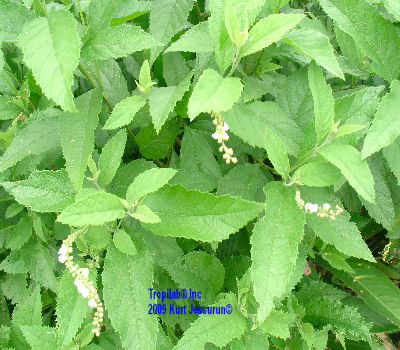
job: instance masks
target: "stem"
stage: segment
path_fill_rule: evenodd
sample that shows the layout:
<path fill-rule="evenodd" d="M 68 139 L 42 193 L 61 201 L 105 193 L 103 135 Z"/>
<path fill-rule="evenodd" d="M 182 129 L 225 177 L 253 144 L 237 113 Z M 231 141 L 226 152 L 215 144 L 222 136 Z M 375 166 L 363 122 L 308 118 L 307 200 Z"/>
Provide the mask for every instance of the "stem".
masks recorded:
<path fill-rule="evenodd" d="M 265 164 L 262 159 L 256 158 L 254 158 L 256 161 L 266 168 L 271 172 L 276 175 L 280 176 L 280 174 L 273 168 Z"/>
<path fill-rule="evenodd" d="M 82 25 L 86 28 L 86 23 L 81 9 L 80 0 L 77 0 L 78 7 L 81 21 Z"/>
<path fill-rule="evenodd" d="M 161 167 L 163 168 L 167 168 L 167 165 L 161 162 L 158 158 L 154 158 L 153 161 L 155 163 Z"/>
<path fill-rule="evenodd" d="M 231 69 L 227 76 L 228 77 L 232 75 L 238 66 L 240 61 L 240 57 L 239 54 L 240 48 L 236 47 L 235 48 L 235 52 L 234 59 L 232 64 Z"/>

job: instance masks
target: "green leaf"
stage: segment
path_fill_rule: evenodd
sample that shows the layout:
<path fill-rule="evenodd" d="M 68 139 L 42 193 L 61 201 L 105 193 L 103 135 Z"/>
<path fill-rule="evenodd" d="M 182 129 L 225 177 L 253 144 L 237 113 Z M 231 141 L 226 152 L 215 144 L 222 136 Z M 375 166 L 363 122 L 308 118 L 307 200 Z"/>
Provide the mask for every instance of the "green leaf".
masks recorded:
<path fill-rule="evenodd" d="M 116 248 L 121 252 L 128 255 L 133 255 L 137 254 L 137 250 L 134 243 L 133 243 L 131 238 L 123 229 L 120 229 L 116 230 L 113 236 L 113 241 Z"/>
<path fill-rule="evenodd" d="M 57 323 L 59 332 L 62 337 L 62 345 L 67 345 L 76 334 L 81 326 L 84 319 L 88 313 L 89 307 L 87 302 L 77 290 L 76 286 L 74 284 L 74 279 L 66 268 L 59 283 L 58 289 L 56 313 L 57 317 Z"/>
<path fill-rule="evenodd" d="M 103 129 L 109 130 L 118 128 L 128 124 L 132 121 L 138 111 L 146 104 L 146 100 L 140 95 L 134 95 L 136 96 L 131 96 L 124 99 L 117 104 L 114 108 L 109 118 L 105 124 Z"/>
<path fill-rule="evenodd" d="M 5 246 L 9 249 L 14 250 L 19 249 L 28 241 L 32 234 L 33 227 L 32 223 L 32 219 L 28 216 L 24 216 L 24 217 L 20 219 L 16 225 L 15 225 L 7 238 Z"/>
<path fill-rule="evenodd" d="M 174 349 L 179 350 L 196 350 L 204 347 L 207 342 L 212 343 L 219 347 L 223 347 L 235 338 L 240 338 L 244 332 L 246 327 L 245 317 L 238 311 L 237 298 L 232 294 L 227 294 L 225 297 L 215 304 L 211 305 L 211 307 L 225 307 L 229 304 L 232 309 L 232 314 L 213 314 L 212 316 L 205 314 L 200 316 L 190 327 L 184 334 Z"/>
<path fill-rule="evenodd" d="M 193 71 L 191 71 L 179 84 L 178 86 L 158 87 L 153 87 L 150 92 L 149 97 L 150 113 L 152 118 L 153 124 L 157 133 L 158 133 L 170 114 L 173 110 L 177 102 L 181 100 L 185 93 L 189 88 L 191 79 L 193 75 Z"/>
<path fill-rule="evenodd" d="M 317 135 L 317 142 L 322 141 L 329 132 L 332 127 L 334 119 L 334 109 L 335 103 L 330 86 L 326 83 L 321 69 L 313 62 L 312 62 L 309 67 L 308 73 L 309 83 L 314 102 L 315 128 Z"/>
<path fill-rule="evenodd" d="M 320 32 L 316 30 L 307 28 L 308 29 L 303 28 L 299 29 L 293 29 L 284 36 L 283 40 L 297 49 L 303 54 L 315 61 L 333 75 L 344 80 L 344 75 L 334 54 L 334 50 L 328 38 Z"/>
<path fill-rule="evenodd" d="M 232 233 L 237 231 L 249 221 L 255 218 L 263 208 L 261 204 L 244 200 L 237 197 L 233 197 L 225 196 L 217 197 L 211 194 L 186 190 L 182 187 L 177 185 L 173 186 L 166 185 L 155 193 L 149 194 L 142 202 L 160 217 L 162 223 L 158 224 L 146 224 L 145 227 L 162 236 L 178 236 L 211 242 L 212 241 L 220 241 L 226 238 Z M 174 203 L 173 207 L 169 203 Z"/>
<path fill-rule="evenodd" d="M 337 167 L 348 181 L 351 186 L 356 190 L 358 194 L 370 203 L 374 203 L 375 199 L 374 180 L 370 170 L 366 161 L 361 159 L 361 153 L 355 148 L 349 145 L 331 144 L 322 148 L 319 152 L 324 158 Z"/>
<path fill-rule="evenodd" d="M 132 349 L 151 350 L 155 348 L 158 323 L 156 316 L 148 314 L 149 293 L 148 288 L 151 288 L 153 280 L 153 263 L 150 255 L 143 250 L 139 250 L 138 254 L 130 256 L 120 252 L 114 247 L 110 246 L 107 251 L 102 278 L 104 287 L 103 292 L 105 306 L 114 329 L 119 333 L 122 344 L 126 349 Z M 118 286 L 115 285 L 115 281 L 118 281 Z"/>
<path fill-rule="evenodd" d="M 60 117 L 60 124 L 61 144 L 64 156 L 66 160 L 66 169 L 75 189 L 78 191 L 81 189 L 90 154 L 91 155 L 94 145 L 94 131 L 98 123 L 98 115 L 101 109 L 102 95 L 100 89 L 94 89 L 76 98 L 75 101 L 78 111 L 76 114 L 70 114 Z"/>
<path fill-rule="evenodd" d="M 341 174 L 339 169 L 327 162 L 323 160 L 319 160 L 311 163 L 306 164 L 297 169 L 293 176 L 293 179 L 307 186 L 312 186 L 321 187 L 334 185 L 340 178 Z"/>
<path fill-rule="evenodd" d="M 24 336 L 30 345 L 32 350 L 53 350 L 59 348 L 58 339 L 58 335 L 55 329 L 50 327 L 32 326 L 22 326 L 21 328 Z"/>
<path fill-rule="evenodd" d="M 278 41 L 291 29 L 297 25 L 305 16 L 301 14 L 273 14 L 259 21 L 249 32 L 247 41 L 240 50 L 240 57 L 246 56 L 261 50 Z"/>
<path fill-rule="evenodd" d="M 292 273 L 295 267 L 298 253 L 298 246 L 302 239 L 304 232 L 305 217 L 304 212 L 299 209 L 295 200 L 295 193 L 294 189 L 282 185 L 284 184 L 277 182 L 272 182 L 265 187 L 266 199 L 265 217 L 258 221 L 254 228 L 253 233 L 250 239 L 252 264 L 251 269 L 251 276 L 254 287 L 254 295 L 260 306 L 257 311 L 257 319 L 261 324 L 270 313 L 274 306 L 273 302 L 274 298 L 280 298 L 285 292 Z"/>
<path fill-rule="evenodd" d="M 230 110 L 235 102 L 239 99 L 243 88 L 243 86 L 238 78 L 229 77 L 225 78 L 212 69 L 206 69 L 200 77 L 189 100 L 188 109 L 188 113 L 191 120 L 193 120 L 196 116 L 202 112 L 207 112 L 211 111 L 216 112 L 221 112 Z"/>
<path fill-rule="evenodd" d="M 335 134 L 334 139 L 348 135 L 356 132 L 365 128 L 367 127 L 363 125 L 344 124 L 346 125 L 341 126 Z"/>
<path fill-rule="evenodd" d="M 15 197 L 16 201 L 38 212 L 47 212 L 60 211 L 74 202 L 75 192 L 66 172 L 64 170 L 54 171 L 45 170 L 41 171 L 35 171 L 31 173 L 28 179 L 15 182 L 3 182 L 2 185 L 7 191 Z"/>
<path fill-rule="evenodd" d="M 128 188 L 126 196 L 127 201 L 132 204 L 147 194 L 154 192 L 168 183 L 171 178 L 176 174 L 176 170 L 172 169 L 164 168 L 155 168 L 153 169 L 146 170 L 137 176 L 135 178 L 131 185 Z"/>
<path fill-rule="evenodd" d="M 139 74 L 139 85 L 143 88 L 146 95 L 148 94 L 148 91 L 145 89 L 149 89 L 154 83 L 152 82 L 150 65 L 148 60 L 144 60 L 141 67 Z"/>
<path fill-rule="evenodd" d="M 64 209 L 57 219 L 57 221 L 74 226 L 95 225 L 99 225 L 125 217 L 125 208 L 118 197 L 109 193 L 103 192 L 95 192 L 77 201 L 73 204 Z"/>
<path fill-rule="evenodd" d="M 290 324 L 294 321 L 294 315 L 288 313 L 281 310 L 272 310 L 270 314 L 266 318 L 264 322 L 262 323 L 261 327 L 264 332 L 278 338 L 286 339 L 290 337 L 290 333 L 289 328 Z"/>
<path fill-rule="evenodd" d="M 45 94 L 64 109 L 64 110 L 74 112 L 76 111 L 71 90 L 73 83 L 73 73 L 79 62 L 80 41 L 72 14 L 62 10 L 49 10 L 47 16 L 35 19 L 25 24 L 18 38 L 18 42 L 24 55 L 24 60 L 27 65 L 32 71 L 35 78 Z M 43 69 L 43 62 L 46 62 L 46 69 Z"/>
<path fill-rule="evenodd" d="M 100 172 L 98 179 L 99 183 L 103 186 L 107 185 L 111 182 L 115 175 L 120 165 L 125 148 L 127 137 L 126 130 L 122 129 L 110 139 L 104 147 L 98 161 L 98 168 Z"/>
<path fill-rule="evenodd" d="M 397 21 L 400 21 L 400 4 L 395 0 L 383 0 L 383 2 L 385 6 L 389 13 L 393 15 L 395 17 Z"/>
<path fill-rule="evenodd" d="M 91 31 L 87 40 L 83 46 L 81 52 L 82 58 L 89 61 L 98 61 L 124 57 L 134 52 L 140 51 L 160 45 L 161 44 L 149 34 L 143 31 L 140 27 L 127 24 L 122 24 L 117 26 L 103 28 L 95 31 Z"/>
<path fill-rule="evenodd" d="M 6 150 L 0 159 L 0 172 L 4 171 L 29 155 L 39 155 L 47 151 L 56 147 L 60 144 L 60 140 L 58 122 L 60 112 L 56 110 L 50 110 L 49 115 L 44 118 L 35 119 L 19 132 L 10 145 Z"/>
<path fill-rule="evenodd" d="M 5 120 L 14 119 L 18 117 L 19 113 L 23 112 L 22 108 L 16 104 L 11 101 L 15 100 L 10 96 L 0 96 L 0 120 Z M 0 64 L 0 72 L 2 71 L 1 66 L 1 62 Z M 0 49 L 0 54 L 1 56 L 2 52 Z M 0 60 L 1 61 L 1 57 Z"/>
<path fill-rule="evenodd" d="M 279 137 L 269 129 L 267 127 L 265 130 L 265 145 L 264 147 L 267 151 L 269 160 L 270 160 L 274 167 L 277 172 L 282 175 L 283 178 L 287 178 L 289 174 L 290 165 L 287 153 L 284 145 Z"/>
<path fill-rule="evenodd" d="M 355 42 L 367 56 L 371 57 L 374 61 L 373 69 L 385 79 L 391 81 L 397 78 L 400 72 L 400 46 L 399 37 L 393 25 L 379 13 L 377 9 L 371 4 L 363 0 L 320 0 L 320 4 L 326 13 L 336 22 L 340 29 L 352 36 Z"/>
<path fill-rule="evenodd" d="M 213 50 L 212 44 L 211 37 L 209 33 L 209 25 L 208 21 L 204 21 L 192 27 L 188 30 L 176 41 L 171 44 L 169 48 L 164 51 L 166 52 L 183 51 L 188 52 L 207 53 Z"/>
<path fill-rule="evenodd" d="M 345 254 L 374 262 L 375 260 L 367 245 L 364 241 L 355 223 L 349 222 L 350 216 L 345 210 L 333 220 L 327 218 L 323 218 L 313 214 L 307 215 L 307 221 L 315 233 L 326 243 L 334 245 L 336 249 Z M 306 190 L 302 191 L 302 197 L 307 202 L 315 203 L 321 206 L 325 203 L 329 203 L 332 209 L 337 205 L 341 206 L 340 201 L 326 189 L 309 188 Z"/>
<path fill-rule="evenodd" d="M 160 217 L 151 210 L 145 205 L 137 205 L 134 210 L 130 215 L 131 216 L 144 223 L 152 224 L 159 223 L 161 222 Z"/>
<path fill-rule="evenodd" d="M 383 154 L 390 168 L 396 177 L 399 184 L 400 184 L 400 161 L 398 156 L 400 153 L 400 137 L 398 137 L 391 145 L 383 149 Z"/>
<path fill-rule="evenodd" d="M 25 23 L 35 18 L 36 17 L 34 13 L 21 4 L 10 0 L 2 0 L 0 3 L 0 42 L 5 41 L 16 41 L 17 37 Z"/>
<path fill-rule="evenodd" d="M 391 85 L 391 91 L 383 97 L 379 105 L 372 124 L 364 141 L 362 152 L 362 157 L 363 159 L 391 144 L 400 134 L 400 116 L 399 112 L 400 108 L 400 81 L 394 80 Z"/>
<path fill-rule="evenodd" d="M 24 210 L 24 206 L 20 204 L 16 203 L 12 203 L 7 209 L 5 214 L 5 218 L 8 219 L 14 217 L 20 213 L 20 212 Z"/>

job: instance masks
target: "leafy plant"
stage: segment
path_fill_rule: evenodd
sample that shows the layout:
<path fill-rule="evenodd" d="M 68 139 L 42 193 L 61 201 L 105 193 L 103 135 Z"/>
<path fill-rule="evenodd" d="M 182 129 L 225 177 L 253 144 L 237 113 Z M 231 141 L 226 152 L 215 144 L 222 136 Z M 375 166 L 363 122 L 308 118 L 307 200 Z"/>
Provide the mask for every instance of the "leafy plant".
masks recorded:
<path fill-rule="evenodd" d="M 395 349 L 400 323 L 400 80 L 400 9 L 396 1 L 348 0 L 114 0 L 0 0 L 0 348 L 18 350 L 175 349 Z"/>

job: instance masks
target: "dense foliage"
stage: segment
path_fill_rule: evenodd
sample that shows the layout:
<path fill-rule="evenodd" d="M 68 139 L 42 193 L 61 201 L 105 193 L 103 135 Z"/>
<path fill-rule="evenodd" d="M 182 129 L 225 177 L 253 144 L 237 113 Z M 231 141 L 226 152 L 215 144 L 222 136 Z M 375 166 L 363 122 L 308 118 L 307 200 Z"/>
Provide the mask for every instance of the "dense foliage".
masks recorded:
<path fill-rule="evenodd" d="M 9 350 L 186 349 L 391 349 L 399 345 L 397 335 L 400 328 L 400 210 L 400 9 L 398 0 L 50 0 L 0 0 L 0 348 Z"/>

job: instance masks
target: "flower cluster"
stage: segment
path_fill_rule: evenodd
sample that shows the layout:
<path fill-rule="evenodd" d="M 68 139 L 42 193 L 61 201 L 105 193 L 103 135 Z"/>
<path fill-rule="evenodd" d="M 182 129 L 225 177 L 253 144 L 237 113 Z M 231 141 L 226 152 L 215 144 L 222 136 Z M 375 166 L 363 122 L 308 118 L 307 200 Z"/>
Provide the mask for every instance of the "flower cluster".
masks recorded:
<path fill-rule="evenodd" d="M 227 133 L 229 127 L 227 123 L 223 121 L 223 119 L 219 113 L 209 112 L 213 118 L 213 123 L 216 127 L 216 131 L 211 136 L 218 141 L 221 145 L 219 149 L 220 152 L 224 152 L 223 158 L 228 165 L 232 160 L 232 163 L 237 163 L 237 157 L 232 157 L 233 153 L 232 148 L 228 148 L 224 142 L 229 140 L 229 136 Z"/>
<path fill-rule="evenodd" d="M 71 254 L 73 250 L 72 245 L 77 236 L 80 231 L 76 231 L 68 236 L 63 242 L 58 252 L 58 258 L 59 262 L 63 263 L 75 279 L 74 283 L 79 293 L 85 298 L 89 298 L 88 305 L 93 309 L 95 309 L 93 323 L 93 332 L 96 336 L 100 335 L 101 324 L 103 320 L 104 309 L 96 289 L 92 281 L 89 280 L 89 268 L 81 268 L 78 264 L 74 264 Z"/>
<path fill-rule="evenodd" d="M 296 201 L 299 208 L 303 210 L 304 209 L 306 213 L 310 213 L 310 214 L 314 213 L 318 215 L 316 216 L 329 218 L 331 220 L 335 220 L 335 217 L 339 215 L 343 212 L 343 210 L 340 206 L 336 205 L 336 210 L 331 209 L 331 205 L 328 203 L 323 203 L 322 207 L 317 204 L 312 203 L 308 202 L 306 204 L 302 198 L 301 200 L 300 192 L 297 188 L 296 193 Z"/>

